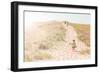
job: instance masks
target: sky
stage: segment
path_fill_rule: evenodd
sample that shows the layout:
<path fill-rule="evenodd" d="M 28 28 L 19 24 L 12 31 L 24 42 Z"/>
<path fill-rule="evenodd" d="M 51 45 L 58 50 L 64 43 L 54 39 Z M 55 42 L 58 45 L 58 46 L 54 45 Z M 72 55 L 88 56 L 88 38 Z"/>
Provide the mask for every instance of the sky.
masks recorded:
<path fill-rule="evenodd" d="M 25 18 L 25 25 L 30 25 L 34 22 L 36 22 L 40 21 L 38 22 L 43 21 L 50 21 L 48 20 L 52 21 L 50 20 L 55 20 L 59 21 L 60 19 L 60 21 L 65 20 L 70 22 L 77 23 L 90 24 L 91 20 L 91 15 L 90 14 L 76 13 L 70 13 L 64 12 L 66 13 L 61 13 L 47 12 L 34 12 L 30 11 L 32 12 L 26 11 L 24 12 Z"/>

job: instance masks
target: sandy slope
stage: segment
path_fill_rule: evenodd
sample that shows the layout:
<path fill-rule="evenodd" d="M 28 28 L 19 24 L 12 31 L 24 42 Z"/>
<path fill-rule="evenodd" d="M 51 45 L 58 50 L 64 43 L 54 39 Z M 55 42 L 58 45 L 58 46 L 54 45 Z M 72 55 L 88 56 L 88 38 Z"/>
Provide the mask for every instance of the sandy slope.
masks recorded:
<path fill-rule="evenodd" d="M 90 47 L 89 47 L 77 37 L 78 35 L 74 27 L 69 24 L 67 27 L 63 22 L 47 22 L 49 23 L 44 24 L 46 23 L 38 23 L 35 25 L 30 26 L 32 27 L 28 27 L 31 29 L 27 29 L 26 27 L 25 36 L 25 61 L 29 61 L 42 60 L 73 60 L 82 59 L 86 59 L 90 58 L 90 53 L 87 52 L 90 50 Z M 46 44 L 48 43 L 47 39 L 48 35 L 53 33 L 50 32 L 56 32 L 60 30 L 58 29 L 62 29 L 66 30 L 65 33 L 64 41 L 62 40 L 58 42 L 56 41 L 57 42 L 53 41 L 55 42 L 49 42 L 49 43 L 49 44 Z M 42 44 L 47 45 L 51 44 L 51 43 L 55 43 L 54 44 L 49 46 L 45 48 L 45 47 L 41 49 L 39 49 L 39 47 L 42 42 Z M 77 46 L 74 51 L 72 48 L 72 44 L 71 44 L 74 39 L 76 42 L 76 46 Z M 52 25 L 46 25 L 48 24 L 54 24 Z M 46 42 L 45 44 L 45 42 L 43 43 L 44 39 Z M 40 25 L 43 24 L 45 25 Z M 61 30 L 60 32 L 62 32 Z M 52 37 L 51 35 L 50 37 Z"/>

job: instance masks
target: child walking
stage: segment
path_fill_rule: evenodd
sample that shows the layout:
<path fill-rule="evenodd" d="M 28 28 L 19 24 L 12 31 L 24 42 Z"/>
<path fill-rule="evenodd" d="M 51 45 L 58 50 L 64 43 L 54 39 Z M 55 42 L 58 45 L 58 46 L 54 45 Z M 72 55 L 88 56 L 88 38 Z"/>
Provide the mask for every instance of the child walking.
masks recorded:
<path fill-rule="evenodd" d="M 77 48 L 75 40 L 73 40 L 72 47 L 73 51 L 75 51 L 76 46 Z"/>

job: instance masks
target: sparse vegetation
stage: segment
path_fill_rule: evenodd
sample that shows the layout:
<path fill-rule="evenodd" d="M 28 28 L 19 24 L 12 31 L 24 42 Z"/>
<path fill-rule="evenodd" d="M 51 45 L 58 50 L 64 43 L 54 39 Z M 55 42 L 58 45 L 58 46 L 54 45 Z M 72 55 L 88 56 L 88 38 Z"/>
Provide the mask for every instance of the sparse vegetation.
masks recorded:
<path fill-rule="evenodd" d="M 47 36 L 45 40 L 41 41 L 43 45 L 44 44 L 46 47 L 50 48 L 56 44 L 56 43 L 64 40 L 66 36 L 66 29 L 63 29 L 65 28 L 61 25 L 63 24 L 44 24 L 46 25 L 40 28 L 44 30 L 47 32 L 46 35 Z"/>
<path fill-rule="evenodd" d="M 72 26 L 76 29 L 78 36 L 78 38 L 82 41 L 88 46 L 90 46 L 90 25 L 88 24 L 77 24 L 73 23 Z"/>
<path fill-rule="evenodd" d="M 79 51 L 80 54 L 83 55 L 90 54 L 90 49 L 87 49 Z"/>
<path fill-rule="evenodd" d="M 28 62 L 38 60 L 46 60 L 54 58 L 47 52 L 39 49 L 37 49 L 29 52 L 32 54 L 26 54 L 25 57 L 25 61 Z"/>
<path fill-rule="evenodd" d="M 34 52 L 33 51 L 34 57 L 34 59 L 39 60 L 45 60 L 43 59 L 47 60 L 45 59 L 51 59 L 53 57 L 51 55 L 44 51 L 38 50 Z"/>

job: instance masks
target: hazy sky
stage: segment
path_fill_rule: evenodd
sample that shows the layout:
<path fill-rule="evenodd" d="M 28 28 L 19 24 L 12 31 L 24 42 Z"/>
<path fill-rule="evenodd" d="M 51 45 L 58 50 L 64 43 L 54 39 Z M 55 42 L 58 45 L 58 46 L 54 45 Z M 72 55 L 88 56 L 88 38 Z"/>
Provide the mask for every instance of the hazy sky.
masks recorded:
<path fill-rule="evenodd" d="M 29 12 L 25 11 L 25 25 L 29 25 L 33 23 L 32 22 L 42 21 L 55 20 L 61 20 L 59 21 L 64 20 L 76 23 L 82 23 L 85 24 L 83 23 L 90 24 L 91 20 L 91 15 L 89 14 L 80 14 L 76 13 L 78 14 L 74 13 L 57 13 L 43 12 Z"/>

